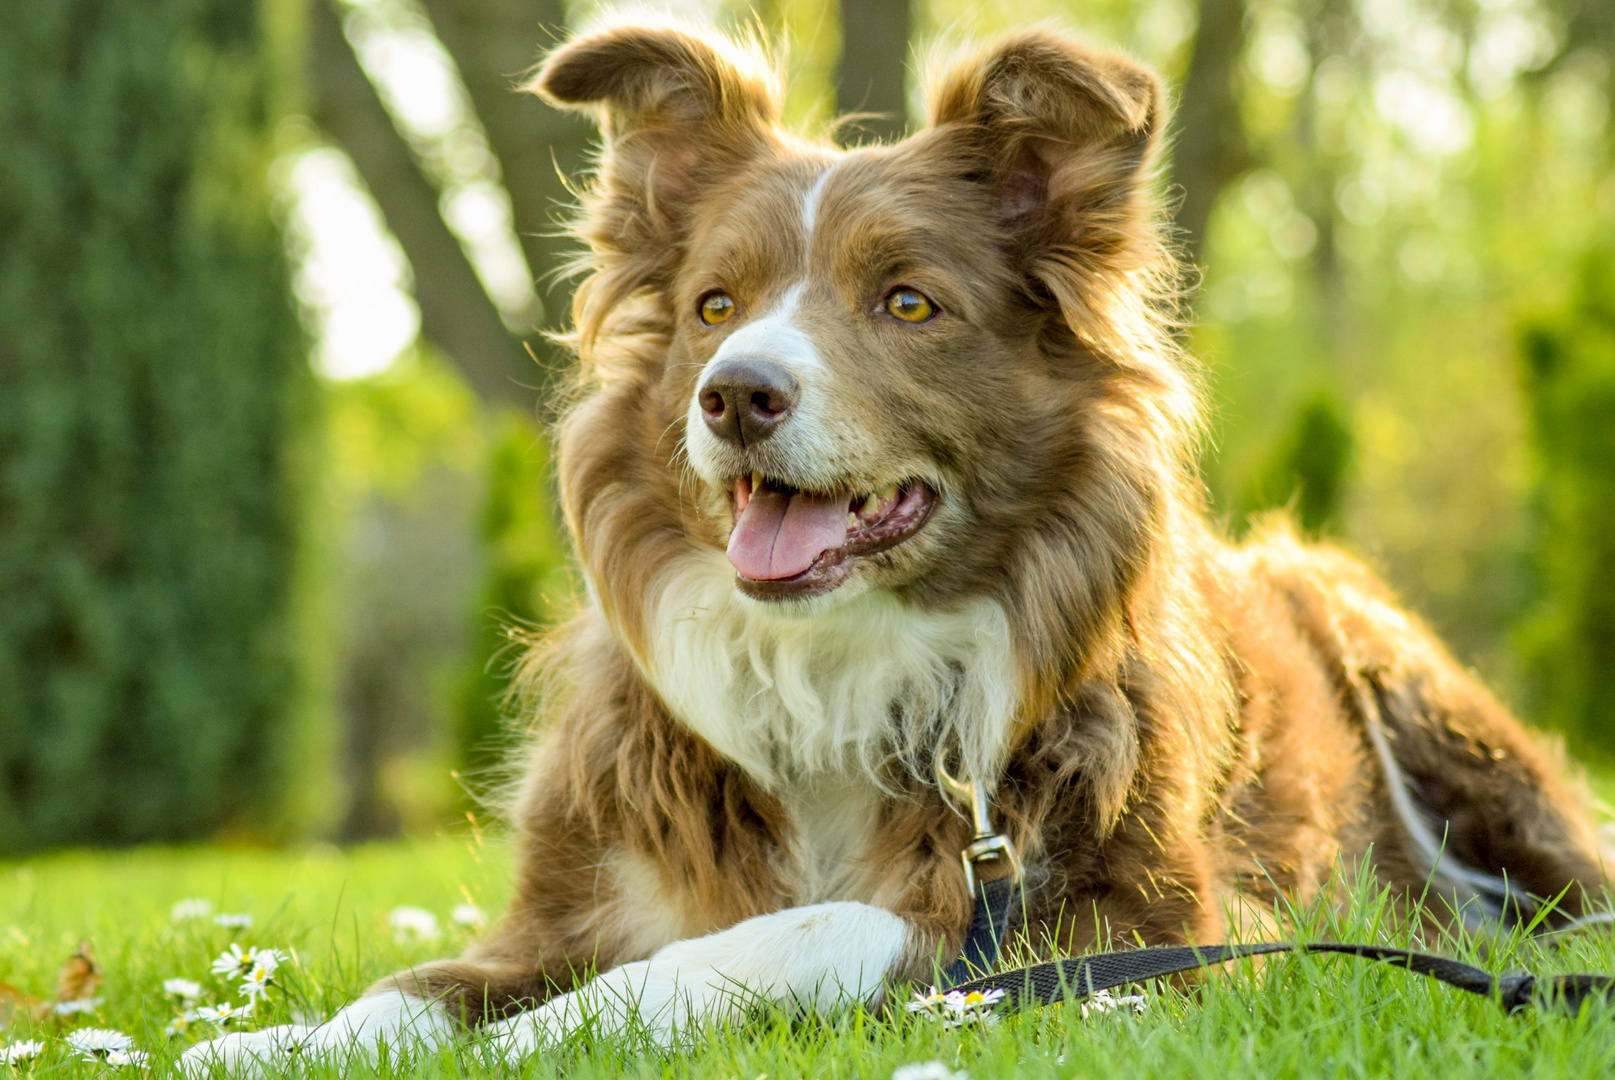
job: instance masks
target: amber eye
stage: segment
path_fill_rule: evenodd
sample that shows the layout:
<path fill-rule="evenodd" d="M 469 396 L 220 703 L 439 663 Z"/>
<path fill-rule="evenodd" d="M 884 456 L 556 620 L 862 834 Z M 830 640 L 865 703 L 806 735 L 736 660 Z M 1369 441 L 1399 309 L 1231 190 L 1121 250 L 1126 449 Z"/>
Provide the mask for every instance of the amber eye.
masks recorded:
<path fill-rule="evenodd" d="M 735 307 L 733 300 L 722 291 L 714 291 L 703 296 L 699 305 L 700 318 L 706 325 L 714 325 L 724 321 L 733 314 Z"/>
<path fill-rule="evenodd" d="M 912 289 L 897 289 L 887 296 L 884 307 L 886 311 L 897 319 L 909 323 L 922 323 L 932 318 L 935 313 L 934 305 L 926 296 Z"/>

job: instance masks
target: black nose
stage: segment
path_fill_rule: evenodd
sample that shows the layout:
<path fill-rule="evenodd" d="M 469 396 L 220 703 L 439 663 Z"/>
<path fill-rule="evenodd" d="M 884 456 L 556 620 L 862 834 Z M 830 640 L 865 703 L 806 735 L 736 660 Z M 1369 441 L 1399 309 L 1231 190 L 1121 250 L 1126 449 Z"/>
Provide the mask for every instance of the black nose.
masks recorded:
<path fill-rule="evenodd" d="M 800 386 L 782 365 L 761 359 L 738 358 L 719 363 L 708 372 L 701 383 L 698 398 L 709 430 L 716 436 L 741 446 L 750 445 L 768 437 L 785 421 L 798 399 Z"/>

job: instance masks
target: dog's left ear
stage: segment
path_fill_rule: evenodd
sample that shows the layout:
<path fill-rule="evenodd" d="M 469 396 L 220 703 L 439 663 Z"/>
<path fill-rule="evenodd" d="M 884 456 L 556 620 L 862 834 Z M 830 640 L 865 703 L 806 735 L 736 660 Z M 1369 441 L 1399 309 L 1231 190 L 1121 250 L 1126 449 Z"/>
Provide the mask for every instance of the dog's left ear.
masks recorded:
<path fill-rule="evenodd" d="M 1119 55 L 1092 50 L 1048 31 L 1030 31 L 1010 38 L 952 69 L 930 95 L 933 130 L 969 168 L 972 177 L 991 186 L 999 223 L 1031 258 L 1052 252 L 1089 270 L 1123 272 L 1156 255 L 1148 198 L 1149 174 L 1164 118 L 1163 95 L 1157 78 L 1147 69 Z"/>

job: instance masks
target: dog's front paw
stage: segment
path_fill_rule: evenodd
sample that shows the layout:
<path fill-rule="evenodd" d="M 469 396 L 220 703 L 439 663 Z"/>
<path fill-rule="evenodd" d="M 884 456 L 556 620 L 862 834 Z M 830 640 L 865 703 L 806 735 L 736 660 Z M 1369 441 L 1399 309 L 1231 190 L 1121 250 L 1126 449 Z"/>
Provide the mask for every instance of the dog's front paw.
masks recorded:
<path fill-rule="evenodd" d="M 289 1025 L 247 1033 L 234 1033 L 191 1048 L 181 1058 L 181 1067 L 189 1077 L 204 1077 L 221 1068 L 232 1076 L 253 1077 L 262 1075 L 267 1065 L 286 1062 L 295 1056 L 334 1065 L 343 1070 L 355 1063 L 378 1061 L 383 1052 L 395 1057 L 435 1049 L 453 1039 L 455 1029 L 445 1013 L 434 1005 L 396 992 L 382 992 L 361 998 L 318 1027 Z"/>
<path fill-rule="evenodd" d="M 487 1025 L 481 1033 L 491 1052 L 511 1065 L 518 1065 L 547 1045 L 552 1045 L 565 1035 L 564 1031 L 549 1029 L 533 1013 L 524 1013 Z"/>
<path fill-rule="evenodd" d="M 518 1064 L 542 1050 L 552 1048 L 580 1034 L 611 1038 L 636 1037 L 665 1048 L 673 1045 L 676 1027 L 708 1010 L 711 988 L 721 980 L 714 972 L 685 973 L 689 992 L 680 993 L 679 972 L 670 966 L 659 967 L 652 961 L 637 961 L 620 966 L 567 993 L 557 995 L 536 1008 L 484 1028 L 490 1046 L 509 1063 Z"/>
<path fill-rule="evenodd" d="M 183 1075 L 194 1078 L 206 1077 L 221 1069 L 233 1077 L 253 1077 L 262 1075 L 270 1064 L 286 1062 L 307 1047 L 314 1029 L 303 1025 L 285 1025 L 252 1032 L 237 1032 L 191 1047 L 182 1056 L 179 1063 Z"/>

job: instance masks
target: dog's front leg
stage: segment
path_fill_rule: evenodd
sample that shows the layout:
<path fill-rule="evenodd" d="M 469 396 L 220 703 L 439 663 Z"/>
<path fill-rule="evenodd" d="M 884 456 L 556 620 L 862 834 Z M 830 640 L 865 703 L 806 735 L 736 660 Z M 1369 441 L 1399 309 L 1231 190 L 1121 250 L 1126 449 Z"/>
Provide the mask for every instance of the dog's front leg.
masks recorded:
<path fill-rule="evenodd" d="M 377 987 L 318 1026 L 284 1025 L 251 1032 L 232 1033 L 188 1049 L 180 1059 L 181 1071 L 192 1077 L 206 1076 L 219 1068 L 236 1077 L 254 1077 L 297 1058 L 341 1067 L 358 1062 L 375 1063 L 384 1051 L 394 1058 L 437 1048 L 455 1037 L 458 1027 L 439 1004 L 394 988 Z"/>
<path fill-rule="evenodd" d="M 533 1010 L 490 1026 L 489 1034 L 513 1061 L 582 1029 L 608 1037 L 638 1031 L 663 1046 L 671 1045 L 679 1035 L 706 1023 L 738 1018 L 749 1005 L 773 1002 L 800 1011 L 828 1012 L 850 1004 L 873 1001 L 910 953 L 914 937 L 909 921 L 882 909 L 856 902 L 836 902 L 800 907 L 752 918 L 719 933 L 669 944 L 646 960 L 623 964 Z"/>

